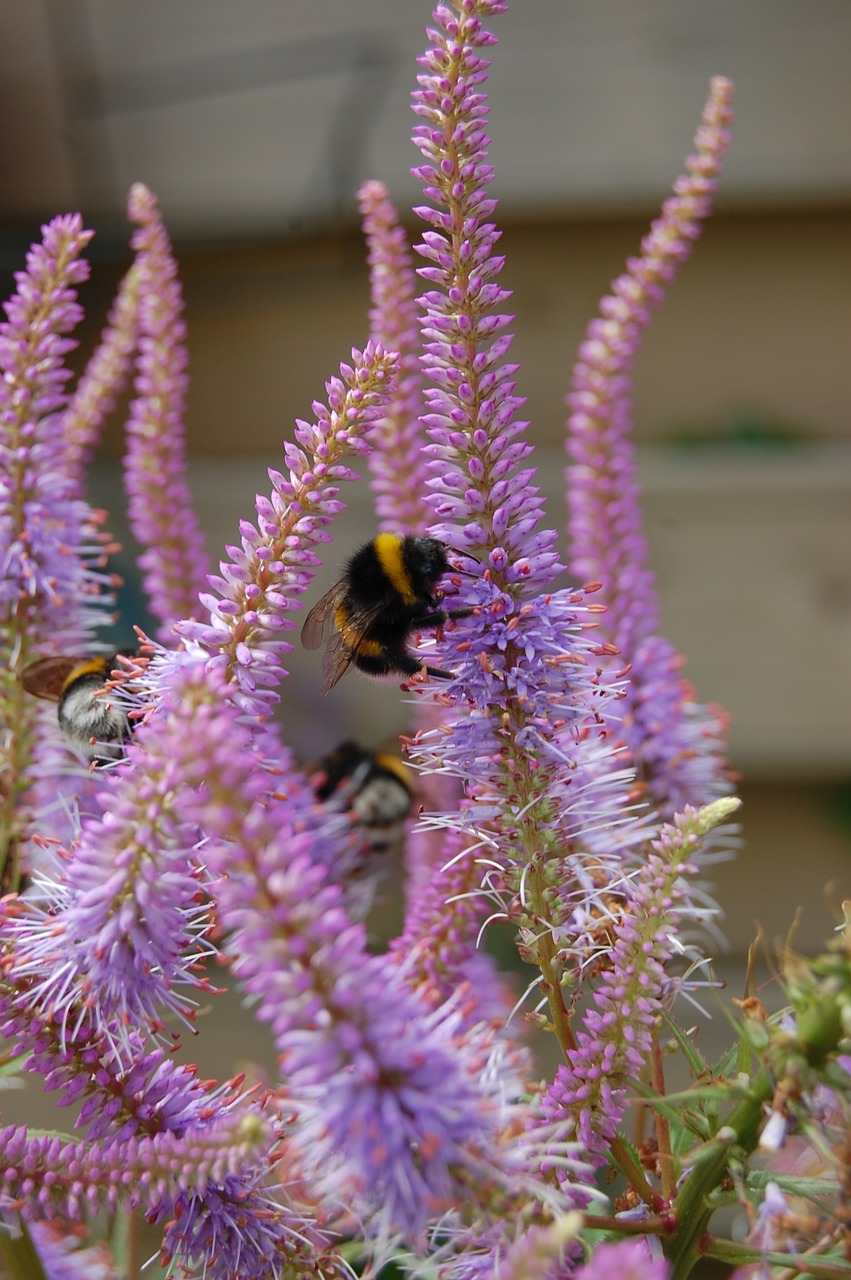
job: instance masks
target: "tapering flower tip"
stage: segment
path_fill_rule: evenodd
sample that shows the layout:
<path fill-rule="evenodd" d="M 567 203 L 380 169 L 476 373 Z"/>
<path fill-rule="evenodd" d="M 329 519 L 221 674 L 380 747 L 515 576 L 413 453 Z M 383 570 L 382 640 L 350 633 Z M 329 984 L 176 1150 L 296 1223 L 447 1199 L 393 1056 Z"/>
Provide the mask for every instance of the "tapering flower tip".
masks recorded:
<path fill-rule="evenodd" d="M 67 444 L 69 472 L 80 480 L 102 433 L 105 422 L 114 409 L 129 380 L 133 355 L 138 337 L 138 309 L 140 274 L 138 265 L 134 263 L 121 281 L 99 343 L 86 365 L 63 416 L 62 430 Z"/>
<path fill-rule="evenodd" d="M 4 304 L 7 320 L 0 327 L 0 369 L 4 375 L 0 382 L 0 428 L 5 438 L 8 431 L 19 429 L 24 422 L 34 423 L 62 407 L 65 402 L 64 386 L 71 374 L 64 364 L 64 357 L 77 343 L 63 336 L 74 328 L 83 314 L 76 297 L 76 286 L 88 278 L 89 264 L 79 256 L 95 233 L 84 229 L 79 213 L 55 218 L 42 228 L 43 241 L 29 250 L 24 271 L 15 273 L 17 292 Z"/>
<path fill-rule="evenodd" d="M 496 281 L 504 260 L 493 252 L 500 233 L 491 219 L 497 202 L 485 193 L 494 175 L 487 159 L 487 103 L 483 88 L 489 64 L 478 51 L 494 42 L 481 20 L 502 11 L 500 4 L 466 3 L 434 10 L 433 46 L 421 60 L 420 89 L 414 93 L 414 111 L 423 122 L 415 127 L 413 137 L 426 162 L 415 170 L 430 204 L 415 211 L 430 227 L 416 249 L 428 264 L 418 272 L 433 286 L 422 298 L 423 366 L 430 385 L 425 392 L 428 411 L 422 418 L 431 438 L 431 503 L 436 519 L 431 531 L 458 552 L 464 569 L 480 575 L 488 567 L 494 579 L 514 596 L 530 597 L 548 584 L 561 567 L 553 548 L 555 533 L 537 530 L 544 509 L 531 469 L 521 469 L 532 448 L 521 438 L 527 424 L 515 417 L 524 400 L 515 394 L 514 366 L 505 362 L 512 338 L 506 331 L 513 318 L 500 310 L 511 294 Z"/>
<path fill-rule="evenodd" d="M 368 459 L 381 531 L 422 533 L 426 530 L 423 497 L 428 471 L 422 449 L 423 431 L 419 420 L 422 412 L 421 375 L 419 364 L 419 333 L 416 304 L 417 282 L 407 237 L 384 184 L 372 180 L 363 184 L 358 194 L 368 248 L 372 305 L 370 313 L 371 337 L 399 354 L 399 372 L 385 414 L 376 422 L 370 437 L 373 447 Z"/>
<path fill-rule="evenodd" d="M 131 190 L 128 206 L 130 219 L 139 225 L 131 241 L 137 256 L 139 349 L 133 399 L 127 426 L 127 451 L 125 461 L 125 483 L 129 497 L 128 514 L 133 533 L 144 549 L 139 562 L 152 613 L 160 620 L 160 639 L 168 639 L 175 621 L 199 612 L 198 593 L 205 587 L 207 566 L 203 538 L 194 512 L 186 475 L 184 414 L 188 382 L 185 323 L 182 318 L 183 303 L 177 268 L 155 198 L 145 186 L 137 183 Z"/>
<path fill-rule="evenodd" d="M 683 919 L 698 913 L 690 901 L 690 882 L 696 871 L 693 861 L 705 822 L 724 818 L 724 804 L 713 814 L 690 809 L 662 829 L 633 878 L 620 887 L 621 900 L 610 912 L 604 947 L 598 943 L 596 963 L 601 966 L 601 974 L 582 1025 L 575 1033 L 575 1043 L 542 1098 L 542 1114 L 549 1120 L 572 1120 L 573 1134 L 599 1164 L 603 1164 L 626 1105 L 628 1080 L 639 1076 L 652 1047 L 652 1035 L 664 1008 L 684 983 L 671 969 L 671 961 L 686 950 L 678 936 Z"/>
<path fill-rule="evenodd" d="M 600 302 L 600 316 L 591 322 L 574 370 L 572 388 L 568 398 L 567 449 L 573 463 L 567 470 L 571 569 L 579 581 L 602 581 L 610 610 L 603 624 L 604 635 L 633 663 L 638 643 L 658 630 L 658 610 L 653 575 L 647 568 L 647 547 L 643 532 L 631 431 L 631 376 L 635 355 L 652 313 L 689 254 L 711 209 L 711 201 L 729 138 L 727 127 L 731 118 L 732 83 L 720 77 L 714 79 L 695 139 L 696 152 L 686 160 L 686 171 L 674 183 L 674 193 L 642 242 L 640 256 L 629 260 L 626 272 L 613 283 L 611 293 Z"/>
<path fill-rule="evenodd" d="M 17 292 L 5 305 L 8 320 L 0 326 L 0 448 L 3 482 L 0 488 L 0 611 L 17 610 L 31 632 L 30 645 L 52 634 L 55 643 L 81 643 L 101 617 L 86 621 L 85 604 L 91 604 L 105 578 L 94 574 L 89 562 L 103 553 L 94 520 L 67 471 L 61 416 L 56 413 L 65 403 L 65 384 L 70 375 L 63 360 L 76 343 L 66 336 L 83 315 L 76 298 L 76 286 L 88 277 L 88 264 L 78 256 L 93 234 L 84 230 L 78 214 L 52 220 L 43 230 L 44 240 L 29 251 L 26 271 L 16 273 Z M 9 653 L 8 662 L 21 657 Z"/>
<path fill-rule="evenodd" d="M 702 807 L 698 812 L 696 821 L 693 828 L 697 835 L 702 836 L 723 822 L 739 809 L 742 803 L 740 798 L 733 796 L 726 796 L 718 799 Z"/>
<path fill-rule="evenodd" d="M 311 581 L 320 560 L 314 548 L 331 539 L 327 527 L 345 504 L 338 498 L 341 482 L 357 477 L 346 461 L 369 451 L 366 436 L 387 405 L 397 367 L 397 356 L 378 343 L 368 343 L 363 352 L 352 350 L 352 365 L 341 364 L 340 376 L 326 383 L 327 405 L 314 401 L 315 423 L 298 420 L 295 432 L 296 443 L 286 442 L 283 448 L 288 475 L 269 469 L 273 493 L 256 497 L 257 523 L 240 522 L 240 545 L 227 547 L 229 561 L 220 562 L 220 573 L 207 578 L 212 591 L 201 594 L 201 604 L 210 612 L 210 623 L 181 622 L 177 628 L 178 635 L 198 641 L 212 656 L 214 665 L 223 669 L 230 686 L 230 696 L 248 713 L 264 717 L 277 699 L 276 685 L 285 673 L 280 660 L 293 646 L 281 638 L 281 632 L 296 625 L 287 614 L 301 607 L 300 597 Z"/>

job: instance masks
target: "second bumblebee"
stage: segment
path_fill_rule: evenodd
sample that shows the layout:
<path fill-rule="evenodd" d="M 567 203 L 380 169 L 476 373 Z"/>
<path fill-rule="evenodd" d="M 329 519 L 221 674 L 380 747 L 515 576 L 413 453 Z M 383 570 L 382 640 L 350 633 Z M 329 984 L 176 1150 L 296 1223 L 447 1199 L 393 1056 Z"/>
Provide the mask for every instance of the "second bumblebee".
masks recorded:
<path fill-rule="evenodd" d="M 383 853 L 399 839 L 413 802 L 413 793 L 407 768 L 397 756 L 382 751 L 374 752 L 366 750 L 351 740 L 346 740 L 311 767 L 311 782 L 317 798 L 324 802 L 331 800 L 341 802 L 354 819 L 363 835 L 367 849 L 373 853 Z"/>

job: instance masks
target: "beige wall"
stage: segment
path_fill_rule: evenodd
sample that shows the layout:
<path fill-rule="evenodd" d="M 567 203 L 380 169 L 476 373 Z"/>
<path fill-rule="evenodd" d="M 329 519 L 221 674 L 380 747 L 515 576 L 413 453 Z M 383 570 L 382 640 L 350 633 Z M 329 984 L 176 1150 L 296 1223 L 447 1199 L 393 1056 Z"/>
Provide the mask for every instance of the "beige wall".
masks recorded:
<path fill-rule="evenodd" d="M 639 440 L 652 440 L 690 432 L 723 430 L 732 415 L 751 412 L 821 439 L 851 439 L 851 373 L 847 356 L 851 317 L 851 210 L 716 216 L 650 328 L 636 371 L 636 425 Z M 191 341 L 193 387 L 189 413 L 190 446 L 195 453 L 276 452 L 295 415 L 306 415 L 329 373 L 367 336 L 367 275 L 361 239 L 357 231 L 263 248 L 181 255 Z M 521 363 L 520 390 L 526 395 L 535 439 L 560 443 L 564 417 L 563 401 L 577 345 L 600 297 L 645 233 L 650 215 L 628 220 L 509 226 L 501 243 L 509 259 L 502 278 L 513 290 L 518 321 L 514 355 Z M 90 290 L 92 314 L 103 314 L 114 277 L 103 267 Z"/>

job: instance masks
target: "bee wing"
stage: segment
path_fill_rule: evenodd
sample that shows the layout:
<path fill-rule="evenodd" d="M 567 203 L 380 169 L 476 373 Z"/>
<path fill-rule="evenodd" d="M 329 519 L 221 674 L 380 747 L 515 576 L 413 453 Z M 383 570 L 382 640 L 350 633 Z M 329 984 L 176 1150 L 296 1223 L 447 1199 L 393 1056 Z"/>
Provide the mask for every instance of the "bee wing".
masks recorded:
<path fill-rule="evenodd" d="M 324 645 L 323 666 L 323 683 L 321 692 L 325 694 L 342 676 L 354 660 L 354 653 L 345 642 L 335 623 L 335 616 L 345 596 L 346 586 L 345 581 L 339 581 L 313 606 L 306 618 L 301 631 L 301 641 L 306 649 L 316 649 Z"/>
<path fill-rule="evenodd" d="M 345 582 L 339 581 L 317 602 L 309 612 L 303 624 L 300 635 L 303 646 L 308 649 L 317 649 L 336 634 L 335 614 L 345 595 Z"/>
<path fill-rule="evenodd" d="M 383 600 L 376 601 L 374 605 L 351 614 L 346 619 L 345 634 L 336 627 L 336 613 L 344 601 L 347 589 L 345 581 L 341 580 L 325 594 L 307 615 L 301 631 L 301 639 L 304 646 L 310 649 L 318 648 L 324 643 L 322 695 L 326 694 L 340 679 L 354 662 L 361 643 L 386 606 Z"/>
<path fill-rule="evenodd" d="M 29 693 L 47 700 L 58 702 L 62 692 L 63 685 L 74 668 L 80 664 L 81 658 L 55 655 L 41 658 L 30 664 L 21 672 L 21 679 L 25 690 Z"/>

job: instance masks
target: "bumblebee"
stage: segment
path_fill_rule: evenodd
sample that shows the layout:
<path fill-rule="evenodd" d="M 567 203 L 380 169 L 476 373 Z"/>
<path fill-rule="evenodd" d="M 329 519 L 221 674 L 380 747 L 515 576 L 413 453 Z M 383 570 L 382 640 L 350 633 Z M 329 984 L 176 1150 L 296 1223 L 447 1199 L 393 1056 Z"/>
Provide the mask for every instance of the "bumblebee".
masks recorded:
<path fill-rule="evenodd" d="M 104 694 L 114 668 L 121 670 L 117 660 L 119 656 L 134 657 L 138 652 L 134 649 L 122 649 L 111 654 L 89 657 L 46 656 L 35 661 L 23 670 L 21 677 L 25 690 L 38 697 L 57 703 L 59 725 L 70 745 L 91 764 L 100 765 L 122 757 L 124 743 L 131 737 L 131 727 L 124 709 Z"/>
<path fill-rule="evenodd" d="M 451 679 L 452 673 L 423 663 L 405 648 L 412 631 L 440 627 L 447 619 L 469 616 L 469 609 L 445 611 L 438 607 L 437 581 L 450 569 L 444 544 L 432 538 L 382 533 L 360 548 L 347 564 L 343 578 L 311 609 L 302 627 L 301 640 L 306 649 L 315 649 L 325 644 L 322 693 L 327 693 L 353 665 L 368 676 L 381 677 L 396 673 L 412 677 L 424 667 L 430 676 Z"/>
<path fill-rule="evenodd" d="M 364 837 L 369 852 L 383 853 L 398 839 L 413 802 L 413 792 L 405 764 L 394 755 L 366 750 L 353 741 L 346 740 L 311 767 L 311 783 L 319 801 L 339 800 L 352 815 Z"/>

